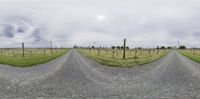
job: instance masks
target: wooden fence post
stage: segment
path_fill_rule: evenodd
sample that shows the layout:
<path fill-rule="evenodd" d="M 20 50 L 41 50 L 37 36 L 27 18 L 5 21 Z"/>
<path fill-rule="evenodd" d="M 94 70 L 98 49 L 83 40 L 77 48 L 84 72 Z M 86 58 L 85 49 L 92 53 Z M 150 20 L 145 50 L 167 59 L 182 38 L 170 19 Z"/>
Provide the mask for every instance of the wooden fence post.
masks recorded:
<path fill-rule="evenodd" d="M 24 58 L 24 42 L 22 42 L 22 55 Z"/>
<path fill-rule="evenodd" d="M 126 39 L 124 39 L 123 50 L 123 59 L 127 58 L 125 56 L 126 50 L 125 52 L 126 48 Z"/>

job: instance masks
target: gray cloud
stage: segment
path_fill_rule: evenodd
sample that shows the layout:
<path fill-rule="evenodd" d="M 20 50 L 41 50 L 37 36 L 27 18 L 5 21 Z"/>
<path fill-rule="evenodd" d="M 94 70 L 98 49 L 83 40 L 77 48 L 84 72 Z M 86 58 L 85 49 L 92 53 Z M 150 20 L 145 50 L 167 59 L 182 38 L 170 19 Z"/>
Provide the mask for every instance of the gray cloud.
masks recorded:
<path fill-rule="evenodd" d="M 11 38 L 15 36 L 15 32 L 14 34 L 15 30 L 14 32 L 14 27 L 10 25 L 5 25 L 3 33 L 5 37 L 10 37 Z"/>

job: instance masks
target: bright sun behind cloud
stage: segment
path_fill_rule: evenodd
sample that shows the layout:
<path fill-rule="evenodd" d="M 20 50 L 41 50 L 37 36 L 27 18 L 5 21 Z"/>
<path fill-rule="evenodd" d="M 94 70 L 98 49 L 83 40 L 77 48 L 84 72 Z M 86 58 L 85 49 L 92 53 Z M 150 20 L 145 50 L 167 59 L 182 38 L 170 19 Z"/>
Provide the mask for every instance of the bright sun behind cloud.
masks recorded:
<path fill-rule="evenodd" d="M 101 20 L 105 19 L 105 16 L 101 15 L 97 17 L 100 21 Z"/>

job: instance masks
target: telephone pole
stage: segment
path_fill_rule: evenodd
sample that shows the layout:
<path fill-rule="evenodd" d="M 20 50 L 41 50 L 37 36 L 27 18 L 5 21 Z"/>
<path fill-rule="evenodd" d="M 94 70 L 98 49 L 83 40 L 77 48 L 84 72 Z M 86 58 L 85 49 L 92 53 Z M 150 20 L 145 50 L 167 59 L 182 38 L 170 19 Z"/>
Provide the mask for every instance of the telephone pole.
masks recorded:
<path fill-rule="evenodd" d="M 123 50 L 123 59 L 125 59 L 125 55 L 126 45 L 126 39 L 124 39 Z"/>
<path fill-rule="evenodd" d="M 24 57 L 24 42 L 22 42 L 22 57 Z"/>

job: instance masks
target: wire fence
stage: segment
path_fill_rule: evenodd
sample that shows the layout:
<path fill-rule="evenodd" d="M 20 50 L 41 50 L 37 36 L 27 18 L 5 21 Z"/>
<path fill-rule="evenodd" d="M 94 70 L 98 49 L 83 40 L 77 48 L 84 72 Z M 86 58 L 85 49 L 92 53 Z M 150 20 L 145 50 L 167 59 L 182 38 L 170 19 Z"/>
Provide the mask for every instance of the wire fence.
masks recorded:
<path fill-rule="evenodd" d="M 119 40 L 110 40 L 94 41 L 90 40 L 84 41 L 72 40 L 68 40 L 62 41 L 64 40 L 56 41 L 52 40 L 41 42 L 36 42 L 32 43 L 28 42 L 24 42 L 24 47 L 27 48 L 73 48 L 74 46 L 81 47 L 90 47 L 94 46 L 94 47 L 111 48 L 113 46 L 123 46 L 123 39 Z M 200 43 L 198 42 L 193 41 L 189 43 L 188 42 L 176 41 L 136 41 L 128 39 L 126 41 L 126 46 L 128 46 L 130 48 L 139 48 L 137 47 L 146 48 L 155 48 L 163 46 L 168 47 L 168 46 L 173 47 L 179 47 L 180 45 L 184 45 L 188 48 L 194 48 L 192 47 L 199 48 L 200 48 Z M 21 48 L 22 46 L 22 42 L 16 43 L 10 43 L 4 42 L 6 43 L 0 43 L 0 48 Z"/>
<path fill-rule="evenodd" d="M 122 47 L 125 47 L 125 49 L 147 49 L 146 51 L 149 53 L 153 52 L 154 53 L 157 48 L 162 49 L 173 48 L 175 49 L 182 45 L 186 46 L 188 48 L 193 48 L 200 49 L 200 44 L 197 42 L 188 43 L 179 41 L 140 41 L 126 40 L 126 46 L 124 46 L 124 40 L 120 40 L 94 41 L 79 41 L 75 40 L 57 41 L 49 40 L 51 41 L 39 42 L 31 43 L 27 42 L 15 43 L 1 43 L 0 46 L 0 56 L 26 56 L 43 55 L 52 54 L 56 52 L 61 52 L 65 50 L 65 48 L 75 48 L 73 47 L 80 48 L 101 48 L 118 49 L 123 50 L 124 48 Z M 112 51 L 111 51 L 112 53 L 114 52 Z M 116 51 L 117 53 L 119 52 L 117 51 Z"/>

